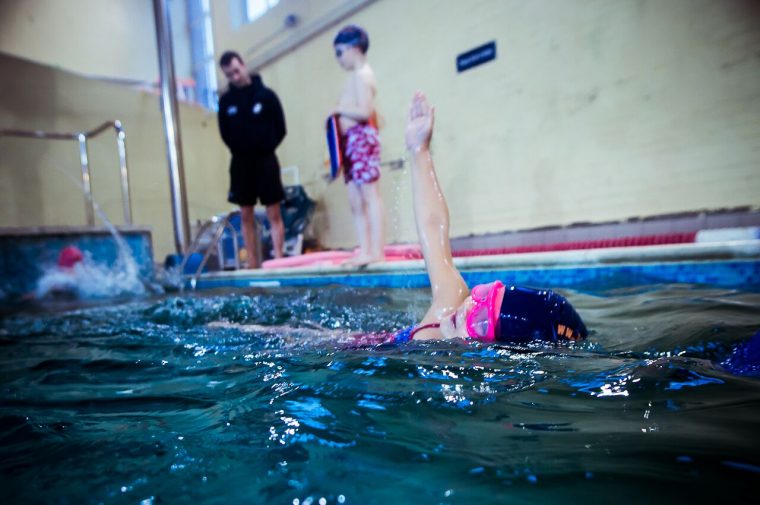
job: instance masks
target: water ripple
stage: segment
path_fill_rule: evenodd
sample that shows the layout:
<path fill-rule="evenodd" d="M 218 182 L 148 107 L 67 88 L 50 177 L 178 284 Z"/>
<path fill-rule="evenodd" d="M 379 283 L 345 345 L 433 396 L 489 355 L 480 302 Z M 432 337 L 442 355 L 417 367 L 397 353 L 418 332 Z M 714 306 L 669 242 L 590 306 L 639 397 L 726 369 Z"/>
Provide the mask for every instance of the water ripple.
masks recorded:
<path fill-rule="evenodd" d="M 575 500 L 588 496 L 614 496 L 633 504 L 652 497 L 645 490 L 657 489 L 661 501 L 683 501 L 684 482 L 702 498 L 714 497 L 727 481 L 739 493 L 749 490 L 760 463 L 756 429 L 760 416 L 760 383 L 757 377 L 757 347 L 752 338 L 760 328 L 760 294 L 682 286 L 650 286 L 589 294 L 567 292 L 593 332 L 588 342 L 568 347 L 486 345 L 438 342 L 346 349 L 340 338 L 353 332 L 383 331 L 408 326 L 425 314 L 427 294 L 424 290 L 388 291 L 350 288 L 251 290 L 236 293 L 216 292 L 50 309 L 39 307 L 6 315 L 0 322 L 0 452 L 2 475 L 0 501 L 45 503 L 295 503 L 385 503 L 488 503 Z"/>

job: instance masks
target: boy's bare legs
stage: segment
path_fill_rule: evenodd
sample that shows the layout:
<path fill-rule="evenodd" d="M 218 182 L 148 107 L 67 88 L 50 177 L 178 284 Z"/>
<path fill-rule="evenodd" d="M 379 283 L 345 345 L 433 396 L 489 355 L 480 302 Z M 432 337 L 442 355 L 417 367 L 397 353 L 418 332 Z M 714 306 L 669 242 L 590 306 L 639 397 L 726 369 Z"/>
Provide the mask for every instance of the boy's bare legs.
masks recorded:
<path fill-rule="evenodd" d="M 375 262 L 384 261 L 385 230 L 384 229 L 384 208 L 380 190 L 379 181 L 361 185 L 361 192 L 364 200 L 368 224 L 370 242 L 368 251 L 370 256 L 370 261 Z"/>
<path fill-rule="evenodd" d="M 349 200 L 359 242 L 359 254 L 349 259 L 344 263 L 359 266 L 373 262 L 384 261 L 384 209 L 378 182 L 357 185 L 352 181 L 348 183 Z"/>
<path fill-rule="evenodd" d="M 283 258 L 284 232 L 284 226 L 281 214 L 280 203 L 278 203 L 266 206 L 266 211 L 270 226 L 270 230 L 272 241 L 274 258 Z"/>
<path fill-rule="evenodd" d="M 241 206 L 241 225 L 244 241 L 245 248 L 247 253 L 247 264 L 248 268 L 259 268 L 258 259 L 256 251 L 256 235 L 254 214 L 254 210 L 253 206 Z"/>
<path fill-rule="evenodd" d="M 348 182 L 348 193 L 350 206 L 359 244 L 359 254 L 349 259 L 344 263 L 355 265 L 366 265 L 371 261 L 370 246 L 370 227 L 367 214 L 366 203 L 360 186 L 352 181 Z"/>

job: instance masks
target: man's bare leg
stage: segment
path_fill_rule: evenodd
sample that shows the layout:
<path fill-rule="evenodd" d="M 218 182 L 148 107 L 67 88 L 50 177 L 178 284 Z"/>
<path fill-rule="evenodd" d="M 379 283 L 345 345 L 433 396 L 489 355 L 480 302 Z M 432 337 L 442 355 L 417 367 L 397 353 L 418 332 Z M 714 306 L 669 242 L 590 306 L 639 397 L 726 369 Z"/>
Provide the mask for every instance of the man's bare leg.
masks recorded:
<path fill-rule="evenodd" d="M 369 253 L 371 262 L 377 262 L 384 261 L 385 257 L 384 253 L 385 239 L 384 221 L 385 221 L 383 201 L 380 192 L 379 181 L 361 185 L 361 191 L 366 207 L 370 240 Z"/>
<path fill-rule="evenodd" d="M 253 206 L 241 206 L 241 225 L 244 241 L 245 248 L 247 253 L 247 268 L 259 268 L 258 259 L 256 249 L 256 234 L 254 212 Z"/>
<path fill-rule="evenodd" d="M 370 233 L 367 215 L 366 203 L 364 200 L 361 189 L 358 185 L 351 181 L 348 185 L 348 189 L 349 201 L 359 244 L 359 254 L 349 259 L 344 263 L 359 266 L 368 264 L 371 260 L 370 249 Z"/>
<path fill-rule="evenodd" d="M 266 206 L 266 211 L 270 226 L 270 230 L 272 241 L 274 258 L 283 258 L 284 232 L 284 226 L 281 214 L 280 202 Z"/>

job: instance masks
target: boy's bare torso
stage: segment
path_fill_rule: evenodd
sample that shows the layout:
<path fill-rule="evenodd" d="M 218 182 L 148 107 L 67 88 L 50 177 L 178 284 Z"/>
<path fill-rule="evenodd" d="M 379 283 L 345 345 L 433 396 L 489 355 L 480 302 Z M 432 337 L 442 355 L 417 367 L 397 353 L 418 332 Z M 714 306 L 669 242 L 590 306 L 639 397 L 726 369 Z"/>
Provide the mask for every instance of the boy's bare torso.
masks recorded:
<path fill-rule="evenodd" d="M 376 92 L 376 83 L 374 73 L 369 64 L 365 64 L 351 72 L 344 85 L 338 103 L 338 108 L 345 108 L 354 109 L 361 108 L 364 102 L 368 100 L 371 108 L 371 112 L 368 121 L 373 121 L 376 113 L 374 106 L 374 99 Z M 345 116 L 339 116 L 339 124 L 341 132 L 345 132 L 350 128 L 360 122 Z"/>

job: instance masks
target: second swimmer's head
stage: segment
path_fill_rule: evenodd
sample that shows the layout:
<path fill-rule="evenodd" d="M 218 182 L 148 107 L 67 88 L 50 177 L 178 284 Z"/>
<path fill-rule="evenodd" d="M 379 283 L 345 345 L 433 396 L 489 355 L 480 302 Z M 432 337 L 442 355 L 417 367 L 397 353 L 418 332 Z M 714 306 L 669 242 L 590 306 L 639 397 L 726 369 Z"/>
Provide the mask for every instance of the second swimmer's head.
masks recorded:
<path fill-rule="evenodd" d="M 537 340 L 554 343 L 565 341 L 575 341 L 585 339 L 588 332 L 581 318 L 569 302 L 562 296 L 552 291 L 512 286 L 506 286 L 499 281 L 478 285 L 473 288 L 470 295 L 450 317 L 441 319 L 441 330 L 446 338 L 470 338 L 488 342 L 525 343 Z"/>

